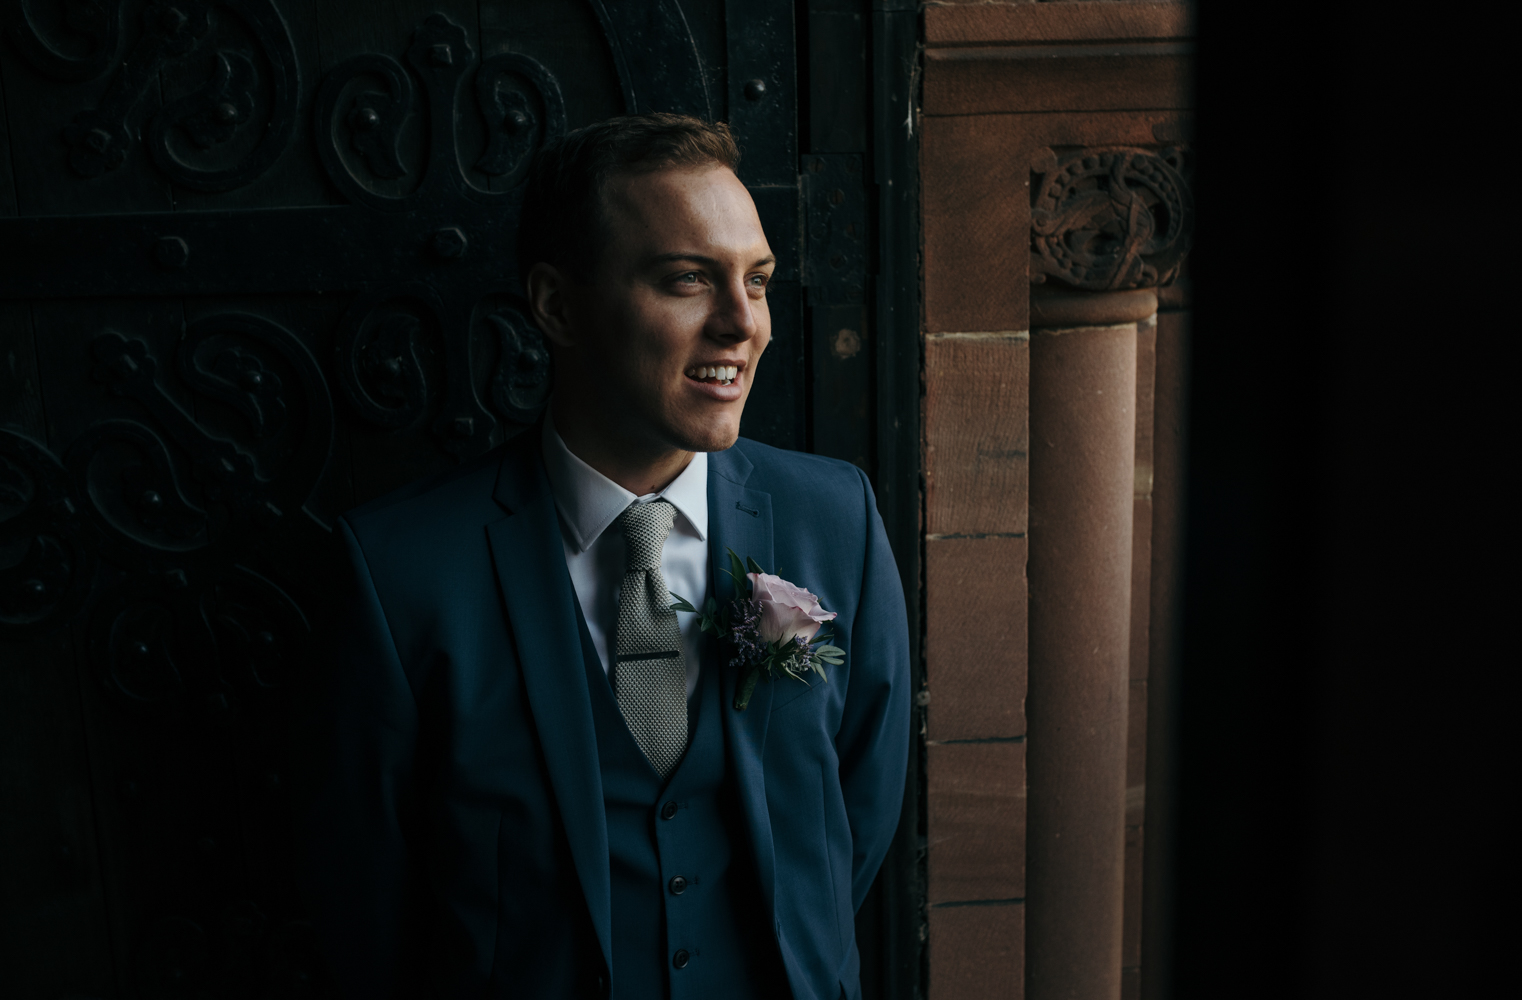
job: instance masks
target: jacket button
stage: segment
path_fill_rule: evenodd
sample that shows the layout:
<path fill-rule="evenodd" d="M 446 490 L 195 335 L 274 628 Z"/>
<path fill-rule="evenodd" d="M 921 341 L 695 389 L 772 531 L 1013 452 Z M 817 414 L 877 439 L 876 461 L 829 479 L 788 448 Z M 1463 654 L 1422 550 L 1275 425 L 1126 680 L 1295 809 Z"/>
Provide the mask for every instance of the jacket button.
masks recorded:
<path fill-rule="evenodd" d="M 663 806 L 661 810 L 661 815 L 663 819 L 670 820 L 674 818 L 678 810 L 677 804 L 673 801 L 667 801 Z"/>
<path fill-rule="evenodd" d="M 690 958 L 688 951 L 684 950 L 677 950 L 673 956 L 673 966 L 678 969 L 683 969 L 688 965 Z"/>
<path fill-rule="evenodd" d="M 669 885 L 670 891 L 675 895 L 681 895 L 684 891 L 688 884 L 688 880 L 681 876 L 676 876 L 671 879 Z"/>

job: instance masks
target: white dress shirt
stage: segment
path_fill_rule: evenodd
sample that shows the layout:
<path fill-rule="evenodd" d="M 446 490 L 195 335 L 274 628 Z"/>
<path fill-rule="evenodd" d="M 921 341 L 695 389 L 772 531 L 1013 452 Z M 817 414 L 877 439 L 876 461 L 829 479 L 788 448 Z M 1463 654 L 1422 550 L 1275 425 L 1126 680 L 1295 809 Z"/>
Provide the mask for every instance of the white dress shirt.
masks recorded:
<path fill-rule="evenodd" d="M 666 499 L 678 512 L 663 550 L 661 568 L 669 590 L 701 608 L 708 596 L 708 556 L 707 453 L 697 452 L 685 470 L 661 492 L 638 497 L 604 476 L 570 451 L 555 428 L 548 410 L 543 423 L 542 448 L 550 485 L 560 519 L 566 564 L 592 639 L 606 674 L 610 668 L 608 641 L 616 623 L 620 588 L 626 569 L 626 542 L 615 521 L 630 504 Z M 677 612 L 682 636 L 688 698 L 693 695 L 698 680 L 700 631 L 696 613 Z"/>

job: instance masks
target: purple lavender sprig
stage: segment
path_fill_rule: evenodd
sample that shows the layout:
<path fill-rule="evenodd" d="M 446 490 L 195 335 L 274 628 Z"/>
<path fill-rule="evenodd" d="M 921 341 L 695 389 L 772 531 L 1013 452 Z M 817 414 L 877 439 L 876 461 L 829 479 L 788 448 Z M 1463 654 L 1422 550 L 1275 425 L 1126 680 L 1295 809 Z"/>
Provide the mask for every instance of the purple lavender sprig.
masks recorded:
<path fill-rule="evenodd" d="M 768 653 L 767 644 L 760 636 L 759 627 L 763 612 L 761 603 L 748 599 L 738 599 L 729 604 L 728 625 L 722 630 L 721 637 L 727 640 L 731 651 L 730 666 L 742 672 L 764 660 Z"/>

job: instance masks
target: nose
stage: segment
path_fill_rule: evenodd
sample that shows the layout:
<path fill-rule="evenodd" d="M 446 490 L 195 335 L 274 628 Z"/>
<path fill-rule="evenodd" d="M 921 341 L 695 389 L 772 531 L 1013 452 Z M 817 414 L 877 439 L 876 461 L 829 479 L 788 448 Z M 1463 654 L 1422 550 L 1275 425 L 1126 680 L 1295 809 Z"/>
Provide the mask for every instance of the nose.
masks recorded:
<path fill-rule="evenodd" d="M 707 326 L 709 335 L 727 342 L 742 342 L 762 335 L 769 327 L 769 313 L 764 295 L 752 300 L 746 286 L 747 277 L 743 273 L 730 278 L 718 289 L 712 301 L 713 307 Z"/>

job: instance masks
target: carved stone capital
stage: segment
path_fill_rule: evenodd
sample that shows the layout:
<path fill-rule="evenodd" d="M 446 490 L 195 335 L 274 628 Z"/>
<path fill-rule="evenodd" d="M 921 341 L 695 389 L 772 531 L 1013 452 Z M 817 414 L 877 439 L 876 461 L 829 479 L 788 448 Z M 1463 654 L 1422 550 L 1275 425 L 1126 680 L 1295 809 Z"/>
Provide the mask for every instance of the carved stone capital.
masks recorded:
<path fill-rule="evenodd" d="M 1176 276 L 1189 249 L 1193 226 L 1193 206 L 1188 184 L 1180 171 L 1184 154 L 1178 149 L 1153 150 L 1129 147 L 1086 148 L 1060 155 L 1047 148 L 1036 152 L 1030 167 L 1041 179 L 1032 185 L 1031 238 L 1031 279 L 1038 284 L 1051 280 L 1075 288 L 1100 292 L 1168 285 Z"/>

